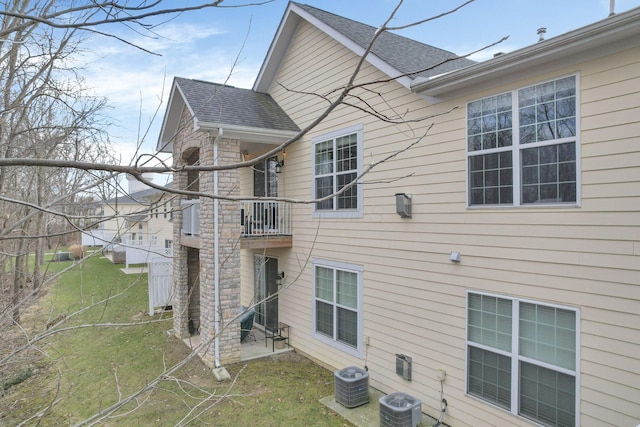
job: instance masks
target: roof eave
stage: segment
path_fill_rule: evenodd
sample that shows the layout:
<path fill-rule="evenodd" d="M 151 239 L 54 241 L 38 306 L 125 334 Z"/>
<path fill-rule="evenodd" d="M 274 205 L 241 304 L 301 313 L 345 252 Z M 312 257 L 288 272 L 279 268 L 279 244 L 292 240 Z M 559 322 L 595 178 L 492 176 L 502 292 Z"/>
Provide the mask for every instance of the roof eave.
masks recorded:
<path fill-rule="evenodd" d="M 156 151 L 160 153 L 173 153 L 173 140 L 179 128 L 182 111 L 185 106 L 189 109 L 194 121 L 194 128 L 196 127 L 197 121 L 191 108 L 186 101 L 186 98 L 175 78 L 174 80 L 160 130 L 156 147 Z"/>
<path fill-rule="evenodd" d="M 640 43 L 640 7 L 608 18 L 590 25 L 512 52 L 498 56 L 493 59 L 428 79 L 416 79 L 412 87 L 413 91 L 437 101 L 448 99 L 471 90 L 495 84 L 504 84 L 540 73 L 541 66 L 548 70 L 564 67 L 635 46 Z"/>
<path fill-rule="evenodd" d="M 297 131 L 261 128 L 233 125 L 229 125 L 222 123 L 206 122 L 198 121 L 198 130 L 205 131 L 212 131 L 217 133 L 221 128 L 223 132 L 221 136 L 224 138 L 235 139 L 240 141 L 270 144 L 279 144 L 284 142 L 297 135 Z"/>

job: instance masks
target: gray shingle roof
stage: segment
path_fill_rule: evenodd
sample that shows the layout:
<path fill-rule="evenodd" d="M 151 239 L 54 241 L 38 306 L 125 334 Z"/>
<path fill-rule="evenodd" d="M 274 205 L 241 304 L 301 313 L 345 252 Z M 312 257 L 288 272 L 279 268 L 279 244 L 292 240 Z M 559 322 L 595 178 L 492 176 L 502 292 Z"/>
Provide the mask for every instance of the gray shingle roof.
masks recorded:
<path fill-rule="evenodd" d="M 160 190 L 155 188 L 148 188 L 132 193 L 119 196 L 106 200 L 105 203 L 110 204 L 136 204 L 147 205 L 151 203 L 151 199 L 155 199 L 164 192 Z M 172 183 L 166 185 L 167 189 L 172 187 Z"/>
<path fill-rule="evenodd" d="M 386 32 L 381 35 L 373 46 L 372 53 L 402 73 L 408 73 L 426 69 L 447 59 L 457 57 L 454 53 L 419 42 L 390 32 Z M 341 34 L 347 37 L 361 47 L 366 49 L 373 37 L 377 28 L 339 16 L 305 4 L 294 3 L 298 6 L 326 24 Z M 428 77 L 459 69 L 476 63 L 465 58 L 461 58 L 441 65 L 435 69 L 427 70 L 417 73 L 411 77 Z"/>
<path fill-rule="evenodd" d="M 197 80 L 176 77 L 175 82 L 179 87 L 184 95 L 186 101 L 194 113 L 198 121 L 226 125 L 289 131 L 299 131 L 298 127 L 269 94 L 261 93 L 248 89 L 235 88 L 235 87 Z"/>

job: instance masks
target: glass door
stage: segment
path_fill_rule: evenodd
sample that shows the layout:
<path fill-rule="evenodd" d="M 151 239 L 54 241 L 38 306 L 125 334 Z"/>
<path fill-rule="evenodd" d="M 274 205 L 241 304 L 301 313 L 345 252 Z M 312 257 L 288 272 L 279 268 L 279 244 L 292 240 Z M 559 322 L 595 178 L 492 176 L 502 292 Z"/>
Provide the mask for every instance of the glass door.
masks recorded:
<path fill-rule="evenodd" d="M 256 313 L 254 320 L 259 325 L 264 326 L 277 327 L 278 321 L 278 299 L 277 294 L 278 288 L 277 281 L 278 263 L 276 258 L 272 258 L 261 255 L 254 255 L 254 303 L 256 303 L 255 309 Z"/>
<path fill-rule="evenodd" d="M 277 157 L 272 157 L 254 166 L 254 196 L 259 197 L 278 197 L 278 175 L 276 171 Z M 264 202 L 255 202 L 253 215 L 257 226 L 262 227 L 262 231 L 267 232 L 272 232 L 277 231 L 278 219 L 278 204 L 275 202 L 264 201 Z"/>

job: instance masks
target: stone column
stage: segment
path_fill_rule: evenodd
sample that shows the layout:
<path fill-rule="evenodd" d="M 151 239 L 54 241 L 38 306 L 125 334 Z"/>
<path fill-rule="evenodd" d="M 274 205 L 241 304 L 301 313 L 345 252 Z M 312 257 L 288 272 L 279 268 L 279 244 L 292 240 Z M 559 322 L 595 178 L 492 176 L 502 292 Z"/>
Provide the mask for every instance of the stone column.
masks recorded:
<path fill-rule="evenodd" d="M 235 201 L 221 201 L 219 207 L 219 223 L 220 281 L 222 285 L 220 289 L 220 303 L 222 323 L 222 331 L 220 337 L 220 361 L 225 364 L 239 362 L 241 353 L 240 346 L 240 337 L 241 333 L 239 321 L 232 322 L 240 312 L 240 246 L 239 242 L 240 234 L 240 203 Z M 240 195 L 240 169 L 233 169 L 219 172 L 219 194 Z M 234 164 L 240 161 L 239 143 L 235 140 L 222 140 L 219 144 L 218 152 L 220 164 Z"/>
<path fill-rule="evenodd" d="M 200 236 L 201 247 L 200 252 L 201 340 L 211 343 L 201 357 L 208 366 L 215 366 L 215 347 L 214 338 L 217 334 L 219 340 L 220 364 L 224 365 L 240 361 L 240 322 L 230 322 L 239 313 L 240 299 L 240 265 L 239 246 L 238 242 L 240 230 L 239 221 L 239 206 L 237 202 L 220 201 L 218 209 L 218 230 L 214 230 L 214 200 L 210 198 L 201 199 Z M 239 188 L 239 170 L 218 171 L 218 195 L 237 195 Z M 237 140 L 218 140 L 218 164 L 231 164 L 239 161 L 239 148 Z M 215 242 L 216 232 L 218 237 L 219 295 L 219 326 L 215 321 Z M 214 172 L 200 172 L 200 191 L 210 194 L 214 194 Z M 213 138 L 209 143 L 202 145 L 200 160 L 201 165 L 214 165 Z"/>
<path fill-rule="evenodd" d="M 179 338 L 184 339 L 189 337 L 188 318 L 189 309 L 188 286 L 187 247 L 180 245 L 181 226 L 183 218 L 179 197 L 174 197 L 171 207 L 173 214 L 173 294 L 172 302 L 173 310 L 173 322 L 174 334 Z M 173 172 L 173 187 L 179 189 L 184 188 L 187 184 L 187 176 L 186 172 Z"/>

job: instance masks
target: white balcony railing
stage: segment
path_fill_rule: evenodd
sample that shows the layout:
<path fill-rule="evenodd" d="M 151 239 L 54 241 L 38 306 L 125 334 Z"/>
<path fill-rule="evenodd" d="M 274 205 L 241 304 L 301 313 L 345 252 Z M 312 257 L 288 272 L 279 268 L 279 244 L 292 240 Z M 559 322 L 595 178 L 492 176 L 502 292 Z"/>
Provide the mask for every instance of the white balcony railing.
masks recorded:
<path fill-rule="evenodd" d="M 269 235 L 292 235 L 292 225 L 291 204 L 286 202 L 276 201 L 241 201 L 241 233 L 243 237 L 255 237 Z"/>
<path fill-rule="evenodd" d="M 241 222 L 240 220 L 242 237 L 255 237 L 269 235 L 292 235 L 292 215 L 290 203 L 275 201 L 240 201 Z M 181 232 L 182 235 L 200 236 L 200 200 L 182 200 L 181 205 L 183 212 L 183 218 Z"/>
<path fill-rule="evenodd" d="M 196 235 L 196 236 L 200 234 L 200 201 L 196 199 L 192 199 L 188 200 L 181 200 L 181 205 L 183 212 L 183 216 L 181 232 L 182 235 Z"/>

